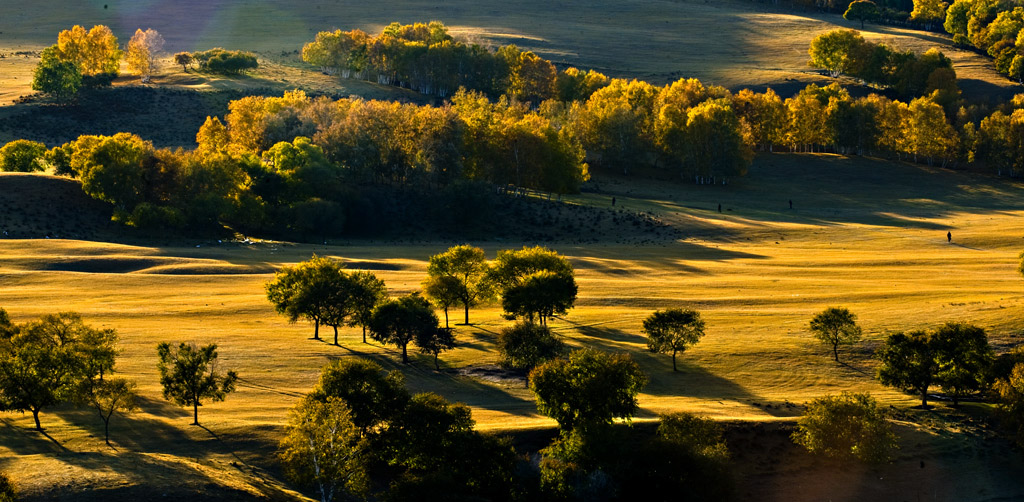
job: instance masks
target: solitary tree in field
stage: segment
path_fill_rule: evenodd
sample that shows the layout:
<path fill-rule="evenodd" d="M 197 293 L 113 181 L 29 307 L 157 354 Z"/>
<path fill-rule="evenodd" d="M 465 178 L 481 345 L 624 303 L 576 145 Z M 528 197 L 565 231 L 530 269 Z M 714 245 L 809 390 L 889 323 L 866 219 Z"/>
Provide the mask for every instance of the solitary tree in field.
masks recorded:
<path fill-rule="evenodd" d="M 238 375 L 233 371 L 228 371 L 223 377 L 216 369 L 217 356 L 216 343 L 200 347 L 193 343 L 180 343 L 176 348 L 166 342 L 158 344 L 157 351 L 159 359 L 158 367 L 164 397 L 181 406 L 193 406 L 194 420 L 193 425 L 198 425 L 198 407 L 202 405 L 202 401 L 209 399 L 215 402 L 223 401 L 227 394 L 234 391 Z"/>
<path fill-rule="evenodd" d="M 450 248 L 446 251 L 430 257 L 428 266 L 427 295 L 440 301 L 447 301 L 448 305 L 461 302 L 465 310 L 464 324 L 469 324 L 469 309 L 491 295 L 491 290 L 485 278 L 488 271 L 488 267 L 484 251 L 480 248 L 468 245 L 458 245 Z M 445 307 L 446 323 L 447 327 L 447 307 Z"/>
<path fill-rule="evenodd" d="M 299 263 L 292 267 L 286 267 L 277 272 L 273 281 L 266 284 L 267 297 L 274 305 L 277 311 L 288 316 L 291 323 L 303 317 L 314 323 L 314 339 L 319 340 L 319 327 L 324 321 L 337 314 L 334 303 L 338 296 L 338 289 L 344 287 L 340 262 L 326 257 L 314 256 L 309 260 Z"/>
<path fill-rule="evenodd" d="M 366 343 L 367 328 L 372 318 L 375 307 L 387 298 L 387 290 L 384 281 L 376 277 L 373 273 L 366 271 L 353 272 L 350 277 L 353 288 L 349 295 L 352 311 L 349 325 L 362 327 L 362 335 L 363 343 Z"/>
<path fill-rule="evenodd" d="M 359 428 L 353 423 L 349 407 L 339 398 L 331 397 L 324 401 L 306 397 L 292 409 L 286 435 L 281 442 L 279 455 L 286 477 L 291 481 L 301 486 L 312 486 L 317 488 L 322 502 L 345 498 L 344 494 L 361 495 L 366 493 L 369 483 L 365 459 L 368 453 L 365 442 L 362 438 Z"/>
<path fill-rule="evenodd" d="M 864 29 L 865 21 L 872 21 L 877 20 L 880 14 L 877 6 L 872 0 L 857 0 L 850 3 L 843 17 L 848 20 L 859 20 L 861 23 L 861 29 Z"/>
<path fill-rule="evenodd" d="M 677 353 L 685 351 L 688 347 L 697 343 L 704 335 L 705 324 L 698 312 L 688 309 L 670 309 L 654 312 L 643 321 L 643 330 L 648 336 L 648 349 L 653 352 L 662 353 L 672 353 L 673 371 L 677 371 L 676 358 Z"/>
<path fill-rule="evenodd" d="M 551 250 L 539 246 L 531 248 L 525 247 L 519 250 L 500 250 L 485 279 L 501 293 L 503 308 L 510 317 L 524 316 L 531 320 L 536 316 L 540 318 L 541 324 L 545 324 L 548 317 L 557 314 L 563 314 L 574 305 L 578 289 L 574 277 L 573 267 L 566 258 Z"/>
<path fill-rule="evenodd" d="M 393 344 L 402 349 L 402 363 L 408 363 L 407 348 L 409 343 L 426 332 L 436 331 L 438 327 L 438 320 L 428 302 L 417 294 L 414 293 L 400 298 L 387 301 L 379 305 L 374 310 L 369 325 L 371 339 L 386 344 Z"/>
<path fill-rule="evenodd" d="M 180 52 L 173 55 L 174 63 L 181 65 L 183 69 L 183 73 L 188 71 L 188 66 L 193 63 L 194 59 L 191 53 L 187 52 Z"/>
<path fill-rule="evenodd" d="M 611 354 L 589 349 L 581 349 L 573 352 L 566 358 L 554 359 L 538 366 L 530 373 L 529 386 L 535 395 L 539 412 L 556 420 L 563 433 L 581 432 L 585 434 L 599 427 L 610 425 L 614 418 L 631 419 L 638 409 L 637 395 L 649 379 L 627 354 Z"/>
<path fill-rule="evenodd" d="M 923 407 L 927 407 L 927 390 L 935 381 L 938 367 L 932 335 L 924 331 L 914 331 L 907 333 L 895 333 L 889 336 L 877 353 L 880 363 L 878 370 L 878 377 L 882 384 L 915 393 L 921 397 Z"/>
<path fill-rule="evenodd" d="M 810 329 L 814 336 L 823 343 L 832 347 L 835 361 L 839 363 L 838 352 L 838 345 L 851 345 L 860 339 L 862 332 L 861 328 L 856 325 L 856 316 L 845 308 L 830 307 L 815 316 L 810 323 Z"/>

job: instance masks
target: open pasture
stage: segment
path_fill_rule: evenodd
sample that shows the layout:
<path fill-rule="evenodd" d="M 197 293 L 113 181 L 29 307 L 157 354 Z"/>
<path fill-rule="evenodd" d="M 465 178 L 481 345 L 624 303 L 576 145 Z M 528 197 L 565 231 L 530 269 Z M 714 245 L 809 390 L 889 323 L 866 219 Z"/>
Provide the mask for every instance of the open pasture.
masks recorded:
<path fill-rule="evenodd" d="M 967 321 L 985 327 L 1000 350 L 1020 343 L 1024 282 L 1015 269 L 1024 241 L 1024 189 L 1007 180 L 843 156 L 777 155 L 758 157 L 749 177 L 723 186 L 647 182 L 602 176 L 596 190 L 570 199 L 578 204 L 609 205 L 612 195 L 621 209 L 651 211 L 686 235 L 678 241 L 646 246 L 553 244 L 575 264 L 580 290 L 575 310 L 551 325 L 570 344 L 631 353 L 651 378 L 640 399 L 642 421 L 663 412 L 683 409 L 724 420 L 791 421 L 806 400 L 844 390 L 869 391 L 887 405 L 912 406 L 916 399 L 880 386 L 873 378 L 872 351 L 888 331 L 932 327 L 947 321 Z M 31 432 L 31 415 L 0 415 L 0 466 L 30 491 L 87 483 L 130 490 L 154 476 L 192 476 L 195 481 L 184 488 L 287 497 L 289 492 L 266 470 L 291 405 L 314 385 L 320 368 L 333 357 L 368 357 L 403 373 L 413 391 L 433 391 L 471 406 L 480 430 L 508 430 L 552 425 L 537 413 L 523 381 L 494 381 L 464 373 L 495 362 L 494 338 L 506 322 L 495 305 L 470 311 L 472 326 L 457 326 L 458 349 L 441 355 L 443 371 L 435 372 L 428 356 L 417 355 L 410 366 L 399 365 L 395 348 L 361 343 L 358 328 L 343 328 L 340 347 L 310 340 L 312 325 L 290 323 L 274 313 L 262 290 L 275 268 L 319 254 L 342 258 L 350 268 L 372 270 L 386 281 L 393 295 L 414 291 L 424 277 L 427 257 L 455 243 L 407 243 L 353 242 L 337 246 L 184 242 L 170 248 L 54 240 L 0 240 L 0 304 L 20 323 L 54 311 L 78 311 L 93 325 L 116 328 L 121 338 L 120 373 L 139 381 L 143 412 L 111 421 L 116 453 L 103 446 L 99 420 L 87 411 L 68 409 L 43 410 L 42 419 L 52 441 Z M 200 410 L 200 420 L 209 431 L 188 426 L 189 413 L 162 400 L 155 367 L 157 342 L 180 340 L 219 344 L 221 368 L 235 369 L 241 377 L 238 392 Z M 681 372 L 672 373 L 669 356 L 648 353 L 640 329 L 642 319 L 656 308 L 693 307 L 705 315 L 708 335 L 679 359 Z M 811 339 L 806 327 L 812 314 L 835 304 L 851 308 L 865 330 L 865 341 L 841 353 L 844 364 L 833 363 L 828 349 Z M 942 433 L 920 432 L 915 446 L 941 444 Z M 498 249 L 531 243 L 481 242 L 491 258 Z M 451 323 L 461 322 L 461 310 L 451 310 Z M 329 342 L 330 327 L 320 333 Z"/>
<path fill-rule="evenodd" d="M 86 2 L 59 1 L 44 10 L 16 2 L 0 6 L 0 54 L 0 103 L 8 103 L 27 92 L 36 58 L 13 54 L 22 51 L 37 51 L 55 42 L 57 32 L 73 25 L 108 24 L 124 43 L 136 28 L 155 28 L 166 38 L 168 51 L 197 50 L 218 47 L 258 51 L 266 67 L 240 82 L 186 76 L 168 62 L 155 82 L 195 89 L 249 87 L 271 81 L 276 85 L 322 90 L 332 82 L 302 64 L 296 52 L 320 30 L 358 28 L 375 33 L 388 23 L 442 20 L 454 34 L 489 45 L 517 44 L 557 63 L 599 70 L 611 76 L 643 79 L 660 84 L 689 76 L 734 89 L 773 87 L 786 97 L 809 83 L 827 84 L 830 80 L 807 67 L 807 49 L 813 36 L 836 27 L 859 28 L 859 23 L 847 22 L 839 16 L 772 8 L 763 4 L 736 0 L 709 2 L 690 0 L 558 2 L 526 1 L 509 8 L 494 2 L 401 0 L 371 3 L 316 0 L 299 3 L 275 0 L 201 2 L 196 0 L 164 1 L 99 0 Z M 975 53 L 954 48 L 945 36 L 870 24 L 863 30 L 866 38 L 921 52 L 937 46 L 952 58 L 968 98 L 1005 97 L 1021 89 L 996 73 L 989 59 Z M 342 80 L 337 92 L 376 95 L 370 87 Z"/>

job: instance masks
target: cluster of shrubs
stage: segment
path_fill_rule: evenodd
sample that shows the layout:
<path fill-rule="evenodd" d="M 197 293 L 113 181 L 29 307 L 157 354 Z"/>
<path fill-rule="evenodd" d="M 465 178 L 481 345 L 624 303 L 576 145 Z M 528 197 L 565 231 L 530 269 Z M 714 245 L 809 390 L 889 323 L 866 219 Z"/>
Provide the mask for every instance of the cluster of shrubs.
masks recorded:
<path fill-rule="evenodd" d="M 194 52 L 189 54 L 192 62 L 197 65 L 200 70 L 214 73 L 233 74 L 238 74 L 258 68 L 259 64 L 255 54 L 246 51 L 236 50 L 227 50 L 220 48 L 216 48 L 203 51 Z"/>

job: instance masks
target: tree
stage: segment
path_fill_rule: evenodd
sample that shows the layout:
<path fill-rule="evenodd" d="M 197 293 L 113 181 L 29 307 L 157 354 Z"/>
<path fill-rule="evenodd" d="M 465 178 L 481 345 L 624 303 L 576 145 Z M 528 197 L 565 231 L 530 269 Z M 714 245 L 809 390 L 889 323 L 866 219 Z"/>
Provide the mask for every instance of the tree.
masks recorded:
<path fill-rule="evenodd" d="M 853 30 L 836 29 L 819 35 L 812 40 L 809 50 L 810 59 L 809 66 L 826 69 L 833 78 L 845 73 L 850 66 L 856 49 L 865 43 L 863 37 L 857 32 Z"/>
<path fill-rule="evenodd" d="M 503 309 L 509 317 L 526 317 L 531 323 L 537 317 L 540 324 L 546 326 L 549 318 L 554 315 L 564 315 L 574 304 L 578 290 L 577 285 L 572 275 L 544 270 L 540 270 L 525 277 L 518 283 L 505 289 L 502 295 L 502 305 Z"/>
<path fill-rule="evenodd" d="M 648 348 L 653 353 L 672 353 L 673 371 L 677 371 L 676 360 L 677 353 L 685 351 L 688 347 L 697 343 L 704 335 L 705 324 L 699 313 L 690 309 L 670 309 L 654 312 L 643 321 L 643 330 L 649 337 L 647 342 Z"/>
<path fill-rule="evenodd" d="M 514 325 L 500 330 L 496 343 L 499 353 L 499 365 L 505 368 L 529 372 L 538 365 L 557 357 L 565 351 L 565 344 L 556 338 L 547 327 L 528 322 L 519 322 Z"/>
<path fill-rule="evenodd" d="M 163 38 L 157 31 L 150 28 L 145 31 L 138 29 L 128 43 L 125 55 L 125 59 L 130 69 L 138 73 L 142 78 L 142 82 L 148 82 L 155 68 L 155 63 L 165 43 Z"/>
<path fill-rule="evenodd" d="M 306 396 L 292 409 L 286 436 L 281 442 L 279 455 L 286 478 L 301 486 L 316 486 L 320 494 L 321 502 L 330 502 L 343 494 L 365 495 L 369 487 L 369 478 L 366 467 L 366 446 L 358 428 L 353 422 L 349 408 L 341 398 L 330 397 L 323 401 Z"/>
<path fill-rule="evenodd" d="M 55 48 L 51 47 L 44 50 L 39 63 L 33 73 L 32 89 L 52 96 L 60 102 L 65 103 L 77 94 L 82 84 L 82 73 L 78 66 L 72 62 L 64 61 L 57 57 Z"/>
<path fill-rule="evenodd" d="M 112 136 L 95 136 L 88 147 L 76 152 L 72 158 L 72 166 L 79 166 L 77 172 L 82 182 L 82 190 L 91 197 L 113 204 L 119 209 L 129 211 L 137 204 L 144 201 L 146 180 L 155 152 L 153 144 L 134 134 L 118 133 Z"/>
<path fill-rule="evenodd" d="M 156 347 L 159 360 L 157 367 L 161 377 L 160 382 L 163 387 L 164 398 L 172 401 L 180 406 L 192 406 L 194 413 L 193 425 L 198 425 L 198 407 L 202 405 L 203 400 L 209 399 L 215 402 L 223 401 L 227 394 L 234 391 L 238 375 L 233 371 L 228 371 L 223 377 L 217 370 L 217 347 L 215 343 L 200 347 L 193 343 L 182 342 L 176 348 L 166 342 L 162 342 Z"/>
<path fill-rule="evenodd" d="M 448 327 L 442 328 L 438 327 L 433 330 L 426 330 L 418 332 L 415 338 L 415 343 L 423 353 L 433 355 L 435 367 L 439 371 L 439 366 L 438 357 L 440 352 L 451 350 L 455 347 L 455 341 L 454 330 Z"/>
<path fill-rule="evenodd" d="M 921 398 L 923 408 L 927 406 L 927 392 L 929 387 L 935 380 L 938 369 L 935 353 L 935 346 L 930 333 L 920 330 L 907 333 L 895 333 L 890 335 L 876 354 L 880 361 L 878 377 L 882 384 L 918 394 Z"/>
<path fill-rule="evenodd" d="M 117 39 L 106 25 L 96 25 L 87 31 L 81 26 L 75 25 L 72 29 L 61 31 L 58 35 L 58 41 L 55 46 L 59 60 L 75 63 L 83 76 L 93 76 L 101 74 L 117 76 L 122 52 L 119 48 Z"/>
<path fill-rule="evenodd" d="M 402 363 L 408 363 L 407 348 L 408 344 L 415 339 L 422 336 L 424 332 L 438 330 L 438 319 L 428 303 L 417 292 L 397 299 L 389 300 L 379 305 L 374 310 L 369 325 L 371 338 L 383 344 L 394 344 L 402 349 Z"/>
<path fill-rule="evenodd" d="M 113 413 L 130 413 L 139 409 L 136 403 L 137 397 L 137 387 L 134 382 L 121 378 L 107 378 L 88 380 L 80 398 L 84 403 L 95 409 L 104 423 L 105 441 L 109 447 L 109 424 Z"/>
<path fill-rule="evenodd" d="M 405 407 L 409 397 L 405 387 L 403 374 L 398 370 L 386 372 L 377 364 L 366 359 L 351 358 L 347 359 L 336 359 L 323 368 L 316 389 L 309 395 L 325 403 L 330 398 L 337 398 L 343 401 L 349 409 L 352 421 L 365 435 L 388 422 Z"/>
<path fill-rule="evenodd" d="M 45 160 L 46 148 L 44 144 L 33 141 L 20 139 L 9 142 L 0 148 L 0 171 L 11 172 L 23 172 L 42 171 L 45 166 Z"/>
<path fill-rule="evenodd" d="M 314 323 L 314 339 L 319 340 L 319 326 L 326 321 L 336 322 L 338 311 L 334 302 L 343 293 L 342 289 L 346 286 L 341 268 L 341 263 L 333 259 L 314 255 L 310 260 L 301 262 L 291 267 L 284 267 L 275 274 L 275 278 L 265 285 L 267 296 L 278 312 L 288 316 L 290 323 L 300 318 L 304 318 Z M 341 322 L 334 324 L 336 337 L 337 326 Z"/>
<path fill-rule="evenodd" d="M 610 354 L 586 348 L 572 352 L 567 358 L 554 359 L 535 367 L 529 376 L 529 387 L 536 397 L 538 412 L 557 421 L 563 433 L 586 433 L 611 424 L 614 418 L 631 419 L 638 409 L 637 395 L 648 380 L 637 364 L 626 354 Z"/>
<path fill-rule="evenodd" d="M 449 321 L 448 310 L 450 306 L 460 301 L 464 296 L 464 290 L 462 282 L 457 278 L 453 276 L 441 276 L 435 277 L 429 276 L 422 284 L 425 297 L 431 300 L 434 304 L 443 309 L 445 317 L 445 328 L 449 328 Z"/>
<path fill-rule="evenodd" d="M 44 316 L 39 320 L 24 326 L 10 324 L 5 311 L 3 317 L 6 321 L 0 334 L 0 411 L 32 411 L 37 431 L 42 429 L 38 415 L 42 409 L 75 399 L 83 381 L 93 378 L 99 378 L 114 367 L 116 333 L 112 330 L 97 330 L 86 325 L 77 313 L 62 313 Z"/>
<path fill-rule="evenodd" d="M 875 21 L 880 15 L 877 5 L 872 0 L 857 0 L 850 3 L 843 17 L 848 20 L 859 20 L 861 23 L 861 28 L 863 31 L 865 21 Z"/>
<path fill-rule="evenodd" d="M 999 410 L 1006 422 L 1016 429 L 1016 440 L 1019 445 L 1024 445 L 1024 363 L 1015 363 L 1007 376 L 996 379 L 994 387 L 999 397 Z"/>
<path fill-rule="evenodd" d="M 441 295 L 450 298 L 455 298 L 465 307 L 465 316 L 464 323 L 469 325 L 469 309 L 484 299 L 490 296 L 491 291 L 485 278 L 488 271 L 488 267 L 484 251 L 480 248 L 466 244 L 452 247 L 446 251 L 430 257 L 428 267 L 428 282 L 440 288 Z M 445 308 L 446 322 L 447 327 L 447 308 Z M 452 279 L 457 280 L 458 284 L 453 283 Z M 432 296 L 428 290 L 427 295 Z"/>
<path fill-rule="evenodd" d="M 852 345 L 861 338 L 862 330 L 856 323 L 856 315 L 852 314 L 848 309 L 839 307 L 830 307 L 813 317 L 810 323 L 810 330 L 815 337 L 823 343 L 832 347 L 835 361 L 839 363 L 838 352 L 838 346 L 842 344 Z"/>
<path fill-rule="evenodd" d="M 910 19 L 916 22 L 923 23 L 926 30 L 931 30 L 933 24 L 943 22 L 947 17 L 947 9 L 949 3 L 938 0 L 913 0 L 913 9 L 911 13 Z"/>
<path fill-rule="evenodd" d="M 947 323 L 933 331 L 933 341 L 936 346 L 936 357 L 938 365 L 936 381 L 952 398 L 954 406 L 958 406 L 960 397 L 982 389 L 985 382 L 985 377 L 994 359 L 993 352 L 984 329 L 973 325 L 962 323 Z"/>
<path fill-rule="evenodd" d="M 387 290 L 384 281 L 376 277 L 372 272 L 360 271 L 350 275 L 353 289 L 349 297 L 353 309 L 349 324 L 362 326 L 362 333 L 363 343 L 366 343 L 366 332 L 373 315 L 375 307 L 387 298 Z"/>
<path fill-rule="evenodd" d="M 876 401 L 867 393 L 854 393 L 844 392 L 838 396 L 830 395 L 815 400 L 808 404 L 804 416 L 798 421 L 797 430 L 792 437 L 795 443 L 803 446 L 810 452 L 838 458 L 855 458 L 868 463 L 881 463 L 889 458 L 891 450 L 896 448 L 896 437 L 887 421 L 883 410 L 879 409 Z"/>
<path fill-rule="evenodd" d="M 538 314 L 543 324 L 550 315 L 563 313 L 574 304 L 577 291 L 573 268 L 566 258 L 549 249 L 538 246 L 531 248 L 525 247 L 519 250 L 503 250 L 499 252 L 492 266 L 488 271 L 485 280 L 499 290 L 502 297 L 503 307 L 509 315 L 516 316 L 524 315 L 531 318 Z"/>
<path fill-rule="evenodd" d="M 173 55 L 174 63 L 181 65 L 183 69 L 183 73 L 188 71 L 188 66 L 192 65 L 194 61 L 192 54 L 188 52 L 180 52 Z"/>

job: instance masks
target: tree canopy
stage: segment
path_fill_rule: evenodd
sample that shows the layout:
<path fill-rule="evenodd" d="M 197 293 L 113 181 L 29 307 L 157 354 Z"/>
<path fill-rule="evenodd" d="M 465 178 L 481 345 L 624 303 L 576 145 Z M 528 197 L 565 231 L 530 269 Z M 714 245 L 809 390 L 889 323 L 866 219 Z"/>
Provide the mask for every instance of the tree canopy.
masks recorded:
<path fill-rule="evenodd" d="M 265 285 L 267 297 L 274 305 L 278 312 L 287 316 L 292 323 L 302 317 L 314 323 L 314 339 L 319 340 L 319 328 L 321 324 L 333 325 L 335 332 L 335 344 L 337 344 L 337 328 L 348 317 L 351 292 L 351 282 L 342 270 L 342 264 L 334 259 L 314 255 L 311 259 L 299 263 L 291 267 L 284 267 L 275 274 L 275 278 Z"/>
<path fill-rule="evenodd" d="M 814 316 L 810 323 L 810 330 L 815 337 L 823 343 L 831 346 L 835 361 L 839 363 L 838 352 L 839 345 L 852 345 L 860 339 L 862 331 L 856 323 L 856 315 L 852 313 L 848 309 L 840 307 L 829 307 Z"/>
<path fill-rule="evenodd" d="M 447 305 L 461 303 L 465 310 L 464 324 L 469 324 L 469 309 L 491 295 L 491 289 L 485 280 L 488 270 L 488 266 L 485 254 L 481 248 L 464 244 L 454 246 L 443 252 L 430 257 L 427 271 L 428 277 L 425 289 L 427 296 L 443 303 L 445 312 L 447 327 Z"/>
<path fill-rule="evenodd" d="M 890 335 L 878 350 L 877 355 L 880 361 L 877 373 L 882 384 L 917 393 L 921 398 L 923 408 L 927 406 L 928 388 L 935 382 L 938 365 L 935 356 L 936 349 L 932 334 L 922 330 L 905 333 L 895 333 Z"/>
<path fill-rule="evenodd" d="M 388 300 L 376 307 L 368 324 L 371 338 L 381 343 L 396 345 L 402 350 L 402 363 L 408 363 L 407 348 L 408 344 L 414 340 L 420 339 L 433 340 L 432 334 L 437 334 L 439 320 L 427 301 L 418 294 L 414 293 L 396 299 Z"/>
<path fill-rule="evenodd" d="M 330 502 L 345 495 L 365 495 L 369 488 L 369 477 L 366 465 L 367 451 L 358 428 L 352 421 L 351 412 L 343 399 L 330 397 L 323 401 L 306 396 L 291 410 L 286 435 L 281 441 L 279 455 L 285 475 L 289 480 L 301 486 L 316 486 L 322 502 Z"/>
<path fill-rule="evenodd" d="M 838 458 L 855 458 L 868 463 L 880 463 L 886 461 L 896 447 L 896 436 L 886 419 L 884 411 L 878 407 L 877 401 L 868 394 L 843 392 L 840 396 L 830 395 L 816 399 L 809 404 L 792 437 L 795 443 L 803 446 L 810 452 Z"/>

